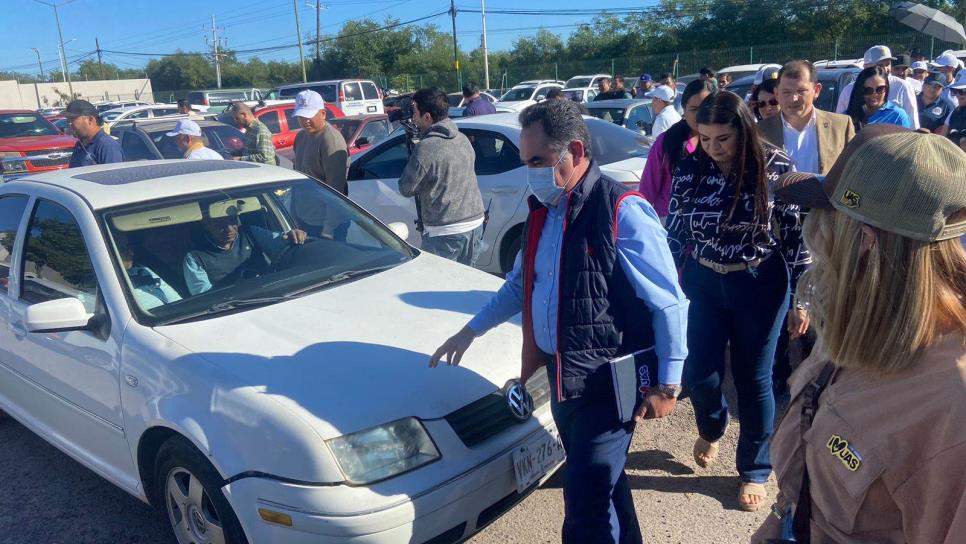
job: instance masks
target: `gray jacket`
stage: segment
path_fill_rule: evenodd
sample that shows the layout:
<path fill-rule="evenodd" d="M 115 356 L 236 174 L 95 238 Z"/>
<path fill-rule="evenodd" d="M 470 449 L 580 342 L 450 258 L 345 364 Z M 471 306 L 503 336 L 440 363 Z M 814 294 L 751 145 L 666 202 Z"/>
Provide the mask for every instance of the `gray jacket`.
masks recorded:
<path fill-rule="evenodd" d="M 409 161 L 398 182 L 400 193 L 407 197 L 418 196 L 421 207 L 422 221 L 429 226 L 443 226 L 483 218 L 484 206 L 474 169 L 475 153 L 467 137 L 459 132 L 455 124 L 448 118 L 431 125 L 414 149 Z"/>

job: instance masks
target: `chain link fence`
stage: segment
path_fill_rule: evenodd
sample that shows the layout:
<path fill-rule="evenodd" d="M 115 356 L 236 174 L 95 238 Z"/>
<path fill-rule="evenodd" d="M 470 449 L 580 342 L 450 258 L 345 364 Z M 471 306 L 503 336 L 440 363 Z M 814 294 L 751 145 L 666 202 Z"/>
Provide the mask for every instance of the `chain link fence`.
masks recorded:
<path fill-rule="evenodd" d="M 931 60 L 947 49 L 959 49 L 960 45 L 936 40 L 917 32 L 904 32 L 879 35 L 850 36 L 840 40 L 821 40 L 802 42 L 786 42 L 766 45 L 685 51 L 616 58 L 555 62 L 509 67 L 501 71 L 491 66 L 490 87 L 500 92 L 523 80 L 536 79 L 554 79 L 563 81 L 576 75 L 604 73 L 609 74 L 623 74 L 635 78 L 642 73 L 649 73 L 656 78 L 662 73 L 669 72 L 679 76 L 695 74 L 705 65 L 718 69 L 741 64 L 775 63 L 781 64 L 794 59 L 823 60 L 860 59 L 867 48 L 873 45 L 888 45 L 895 55 L 915 49 Z M 458 77 L 454 71 L 419 74 L 381 74 L 372 78 L 383 86 L 404 92 L 435 85 L 456 93 L 463 82 L 472 81 L 483 87 L 484 71 L 480 68 L 461 71 Z"/>

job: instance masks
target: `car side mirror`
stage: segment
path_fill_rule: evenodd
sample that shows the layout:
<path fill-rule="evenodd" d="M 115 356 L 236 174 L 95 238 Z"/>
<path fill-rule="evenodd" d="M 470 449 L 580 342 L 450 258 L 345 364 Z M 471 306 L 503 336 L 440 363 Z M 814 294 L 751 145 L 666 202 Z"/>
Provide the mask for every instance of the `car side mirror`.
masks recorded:
<path fill-rule="evenodd" d="M 394 222 L 387 225 L 390 230 L 400 238 L 403 240 L 407 240 L 409 235 L 409 231 L 408 227 L 405 223 L 401 222 Z"/>
<path fill-rule="evenodd" d="M 369 144 L 369 138 L 365 137 L 360 137 L 356 139 L 354 143 L 354 147 L 361 147 Z"/>
<path fill-rule="evenodd" d="M 25 319 L 25 326 L 28 332 L 60 332 L 76 330 L 89 330 L 94 326 L 93 321 L 94 314 L 88 313 L 82 302 L 76 298 L 70 297 L 33 304 L 26 308 Z"/>

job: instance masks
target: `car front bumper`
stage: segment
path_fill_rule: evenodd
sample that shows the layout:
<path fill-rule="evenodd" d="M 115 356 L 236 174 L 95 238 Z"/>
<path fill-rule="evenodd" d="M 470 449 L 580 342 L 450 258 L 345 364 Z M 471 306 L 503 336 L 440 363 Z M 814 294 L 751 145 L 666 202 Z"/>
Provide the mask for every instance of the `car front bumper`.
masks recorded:
<path fill-rule="evenodd" d="M 522 446 L 556 431 L 549 409 L 539 411 L 521 433 L 515 433 L 512 442 L 501 442 L 500 448 L 476 466 L 416 494 L 407 493 L 402 477 L 399 485 L 379 485 L 381 507 L 366 508 L 366 501 L 358 501 L 359 489 L 341 485 L 331 486 L 298 485 L 265 478 L 248 478 L 235 481 L 223 488 L 251 542 L 255 544 L 264 542 L 297 544 L 320 543 L 420 543 L 442 544 L 460 542 L 482 529 L 524 498 L 553 474 L 561 463 L 550 468 L 535 485 L 518 493 L 512 454 Z M 288 527 L 263 521 L 258 513 L 259 507 L 291 516 L 293 523 Z M 339 504 L 339 512 L 333 512 L 333 504 Z"/>

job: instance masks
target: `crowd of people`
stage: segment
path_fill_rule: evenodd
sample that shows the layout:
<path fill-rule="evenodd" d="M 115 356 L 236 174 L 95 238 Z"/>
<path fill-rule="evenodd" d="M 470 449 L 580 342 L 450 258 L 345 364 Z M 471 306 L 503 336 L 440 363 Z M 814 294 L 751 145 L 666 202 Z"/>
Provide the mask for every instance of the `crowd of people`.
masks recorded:
<path fill-rule="evenodd" d="M 730 370 L 740 415 L 735 504 L 747 512 L 772 507 L 753 542 L 956 542 L 966 531 L 966 303 L 966 71 L 948 51 L 929 63 L 873 45 L 855 81 L 841 91 L 835 114 L 814 106 L 823 90 L 814 64 L 803 60 L 761 67 L 747 97 L 729 92 L 730 78 L 707 67 L 681 93 L 682 116 L 675 109 L 677 88 L 673 76 L 643 74 L 630 90 L 621 75 L 600 80 L 597 99 L 650 98 L 656 115 L 653 141 L 637 193 L 601 174 L 580 105 L 560 96 L 537 103 L 521 112 L 520 156 L 531 194 L 520 252 L 502 287 L 485 307 L 433 354 L 429 365 L 457 364 L 476 338 L 519 313 L 523 314 L 522 381 L 544 366 L 551 379 L 551 410 L 567 454 L 563 543 L 643 542 L 624 466 L 636 424 L 671 414 L 682 392 L 692 401 L 695 421 L 694 463 L 701 468 L 717 464 L 731 412 L 721 386 Z M 399 193 L 418 199 L 424 250 L 472 266 L 487 215 L 472 166 L 475 156 L 471 141 L 450 121 L 447 94 L 432 87 L 413 94 L 412 128 L 418 137 L 399 183 Z M 298 94 L 294 114 L 303 129 L 295 139 L 295 168 L 346 194 L 348 156 L 343 136 L 325 122 L 324 99 L 311 90 Z M 625 422 L 614 408 L 615 392 L 608 364 L 619 356 L 653 350 L 659 382 L 643 392 L 633 419 Z M 120 145 L 100 129 L 97 110 L 79 99 L 64 111 L 78 139 L 71 167 L 123 161 Z M 269 131 L 243 102 L 230 108 L 236 125 L 246 128 L 244 153 L 234 159 L 276 164 Z M 221 159 L 205 145 L 198 122 L 186 116 L 169 133 L 187 159 Z M 493 113 L 476 86 L 462 88 L 470 116 Z M 765 482 L 776 475 L 780 495 L 770 502 Z M 786 415 L 776 427 L 776 406 L 788 403 Z M 793 345 L 804 361 L 793 364 Z"/>
<path fill-rule="evenodd" d="M 681 101 L 685 113 L 653 140 L 638 192 L 630 192 L 601 174 L 577 103 L 549 99 L 523 110 L 520 152 L 532 195 L 522 250 L 501 288 L 488 304 L 433 354 L 429 366 L 458 363 L 477 337 L 516 314 L 523 313 L 522 379 L 543 365 L 551 378 L 551 409 L 567 454 L 562 539 L 565 543 L 643 541 L 623 468 L 635 424 L 672 413 L 682 392 L 692 401 L 695 420 L 694 464 L 705 468 L 719 461 L 720 443 L 732 416 L 721 386 L 729 369 L 737 394 L 736 506 L 745 511 L 771 510 L 752 542 L 956 542 L 966 530 L 966 441 L 966 249 L 966 156 L 941 127 L 956 126 L 955 110 L 937 102 L 946 90 L 966 103 L 966 75 L 959 69 L 950 87 L 938 61 L 927 67 L 918 95 L 907 83 L 922 67 L 877 45 L 866 54 L 866 66 L 845 94 L 842 113 L 825 112 L 814 105 L 822 89 L 815 66 L 804 59 L 762 68 L 748 97 L 728 92 L 729 80 L 708 71 L 685 87 Z M 623 421 L 616 412 L 609 362 L 651 345 L 658 361 L 658 384 L 643 392 L 633 421 Z M 675 97 L 645 74 L 636 92 L 655 100 L 659 116 Z M 765 482 L 777 476 L 779 496 L 770 501 Z M 789 406 L 777 425 L 776 398 Z M 803 356 L 792 361 L 790 344 Z"/>

